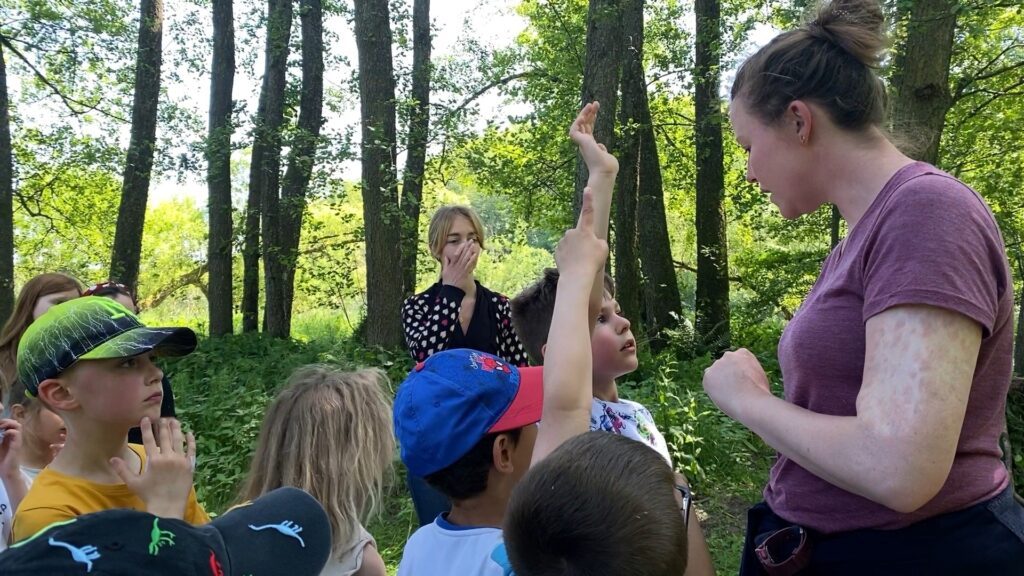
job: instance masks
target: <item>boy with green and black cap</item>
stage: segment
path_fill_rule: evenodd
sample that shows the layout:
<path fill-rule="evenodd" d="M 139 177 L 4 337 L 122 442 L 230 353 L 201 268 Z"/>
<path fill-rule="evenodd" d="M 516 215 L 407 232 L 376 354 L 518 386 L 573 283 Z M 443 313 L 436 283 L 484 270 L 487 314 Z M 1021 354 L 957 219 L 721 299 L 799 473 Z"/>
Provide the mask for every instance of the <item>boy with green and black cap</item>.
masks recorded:
<path fill-rule="evenodd" d="M 183 434 L 178 421 L 160 418 L 162 372 L 153 362 L 154 355 L 183 356 L 193 352 L 197 336 L 188 328 L 147 328 L 131 311 L 109 298 L 83 297 L 54 306 L 30 326 L 20 341 L 17 360 L 18 375 L 29 393 L 63 418 L 67 429 L 66 445 L 48 467 L 41 472 L 15 514 L 13 541 L 25 539 L 51 524 L 100 510 L 127 508 L 202 525 L 210 519 L 197 501 L 191 480 L 196 444 L 191 434 Z M 127 443 L 128 429 L 142 425 L 144 446 Z M 152 423 L 159 422 L 156 443 Z"/>

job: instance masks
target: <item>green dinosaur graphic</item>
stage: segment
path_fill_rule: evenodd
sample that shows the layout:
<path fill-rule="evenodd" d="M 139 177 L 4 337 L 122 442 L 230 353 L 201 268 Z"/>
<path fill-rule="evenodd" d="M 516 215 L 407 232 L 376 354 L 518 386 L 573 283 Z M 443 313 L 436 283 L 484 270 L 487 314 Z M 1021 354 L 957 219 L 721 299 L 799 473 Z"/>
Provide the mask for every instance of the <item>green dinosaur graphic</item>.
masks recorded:
<path fill-rule="evenodd" d="M 152 555 L 158 555 L 160 548 L 164 546 L 171 546 L 175 545 L 174 539 L 176 535 L 172 532 L 160 529 L 158 524 L 159 518 L 154 518 L 153 527 L 151 533 L 151 541 L 149 545 L 149 553 Z"/>

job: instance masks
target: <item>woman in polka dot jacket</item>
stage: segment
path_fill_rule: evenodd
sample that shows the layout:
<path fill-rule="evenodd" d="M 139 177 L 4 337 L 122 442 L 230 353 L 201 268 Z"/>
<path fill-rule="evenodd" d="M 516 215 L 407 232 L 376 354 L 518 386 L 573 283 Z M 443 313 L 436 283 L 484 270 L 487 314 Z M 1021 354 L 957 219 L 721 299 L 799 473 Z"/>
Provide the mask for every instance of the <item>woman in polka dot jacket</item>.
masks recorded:
<path fill-rule="evenodd" d="M 428 240 L 431 253 L 441 264 L 441 279 L 425 291 L 406 300 L 402 312 L 404 331 L 409 352 L 417 362 L 423 361 L 433 354 L 447 349 L 468 348 L 496 355 L 517 366 L 527 366 L 527 355 L 511 323 L 511 309 L 507 298 L 486 288 L 475 280 L 474 273 L 478 257 L 484 246 L 484 230 L 478 215 L 469 207 L 452 205 L 441 207 L 433 216 L 429 225 Z M 438 515 L 450 508 L 447 498 L 421 478 L 408 474 L 407 481 L 420 526 L 433 522 Z"/>
<path fill-rule="evenodd" d="M 474 279 L 474 272 L 478 257 L 484 246 L 483 226 L 476 212 L 467 206 L 450 205 L 441 207 L 432 217 L 429 228 L 428 240 L 431 253 L 441 264 L 441 280 L 423 292 L 405 300 L 402 313 L 404 330 L 407 346 L 414 360 L 423 361 L 436 352 L 458 348 L 468 348 L 496 355 L 517 366 L 526 366 L 527 355 L 511 323 L 511 311 L 507 297 L 487 289 Z"/>

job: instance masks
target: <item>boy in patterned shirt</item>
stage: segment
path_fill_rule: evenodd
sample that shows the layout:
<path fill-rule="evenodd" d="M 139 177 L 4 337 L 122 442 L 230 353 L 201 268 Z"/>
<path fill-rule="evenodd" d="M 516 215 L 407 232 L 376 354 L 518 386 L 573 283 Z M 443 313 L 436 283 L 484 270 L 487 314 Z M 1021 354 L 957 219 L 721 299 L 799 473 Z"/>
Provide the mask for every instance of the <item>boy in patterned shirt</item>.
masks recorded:
<path fill-rule="evenodd" d="M 610 277 L 605 274 L 602 307 L 591 337 L 593 364 L 593 394 L 589 429 L 611 432 L 640 441 L 657 451 L 671 467 L 672 463 L 664 437 L 656 426 L 651 412 L 641 404 L 619 397 L 616 379 L 638 369 L 635 339 L 630 329 L 630 321 L 623 317 L 614 296 L 614 286 Z M 524 290 L 512 300 L 513 323 L 530 356 L 531 363 L 543 364 L 559 276 L 558 269 L 548 268 L 537 282 Z"/>

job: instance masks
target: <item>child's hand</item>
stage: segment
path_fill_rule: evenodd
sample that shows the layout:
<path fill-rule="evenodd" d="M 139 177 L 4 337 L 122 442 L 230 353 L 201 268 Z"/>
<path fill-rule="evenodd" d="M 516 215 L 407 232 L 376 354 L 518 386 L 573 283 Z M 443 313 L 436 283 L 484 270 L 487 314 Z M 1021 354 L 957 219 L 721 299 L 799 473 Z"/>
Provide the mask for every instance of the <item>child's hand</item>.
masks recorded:
<path fill-rule="evenodd" d="M 594 203 L 592 190 L 588 187 L 584 189 L 583 202 L 578 222 L 576 227 L 567 231 L 557 246 L 555 253 L 556 264 L 561 276 L 576 277 L 592 279 L 604 264 L 608 253 L 608 246 L 606 242 L 597 238 L 594 233 Z"/>
<path fill-rule="evenodd" d="M 460 286 L 475 270 L 480 252 L 480 247 L 478 243 L 474 241 L 467 241 L 460 246 L 453 257 L 445 257 L 445 262 L 442 271 L 442 283 L 447 285 Z"/>
<path fill-rule="evenodd" d="M 146 503 L 147 512 L 158 516 L 183 519 L 193 480 L 193 465 L 196 449 L 194 436 L 190 433 L 183 435 L 179 421 L 169 418 L 160 419 L 159 425 L 159 448 L 155 440 L 150 419 L 146 416 L 140 424 L 147 461 L 141 474 L 134 473 L 121 458 L 113 458 L 109 461 L 113 469 L 127 486 Z"/>
<path fill-rule="evenodd" d="M 569 133 L 570 138 L 578 147 L 589 172 L 610 175 L 616 175 L 619 167 L 617 159 L 609 153 L 604 145 L 597 142 L 594 137 L 594 128 L 598 111 L 600 107 L 599 102 L 595 101 L 583 106 L 570 128 Z"/>
<path fill-rule="evenodd" d="M 19 421 L 12 419 L 0 419 L 0 454 L 0 478 L 12 477 L 15 475 L 20 475 L 20 457 L 22 441 L 22 429 Z"/>

